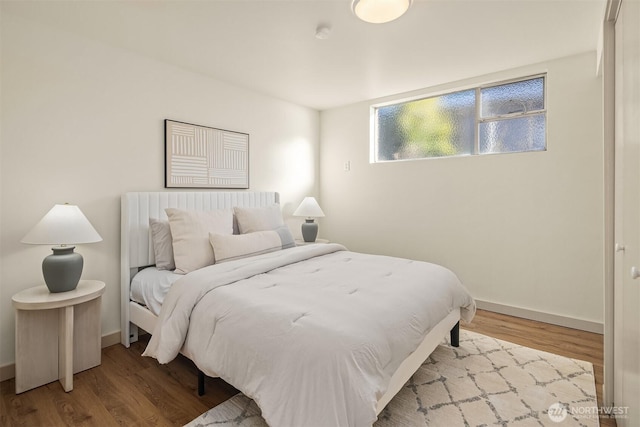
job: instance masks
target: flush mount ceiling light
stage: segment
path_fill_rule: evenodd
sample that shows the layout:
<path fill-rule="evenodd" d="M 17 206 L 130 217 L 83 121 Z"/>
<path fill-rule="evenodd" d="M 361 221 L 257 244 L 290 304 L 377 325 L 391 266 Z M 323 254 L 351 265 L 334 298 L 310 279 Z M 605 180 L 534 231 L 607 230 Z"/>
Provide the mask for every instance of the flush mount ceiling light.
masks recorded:
<path fill-rule="evenodd" d="M 366 22 L 373 23 L 384 23 L 392 21 L 398 18 L 404 14 L 412 4 L 412 0 L 352 0 L 352 10 L 357 17 Z"/>

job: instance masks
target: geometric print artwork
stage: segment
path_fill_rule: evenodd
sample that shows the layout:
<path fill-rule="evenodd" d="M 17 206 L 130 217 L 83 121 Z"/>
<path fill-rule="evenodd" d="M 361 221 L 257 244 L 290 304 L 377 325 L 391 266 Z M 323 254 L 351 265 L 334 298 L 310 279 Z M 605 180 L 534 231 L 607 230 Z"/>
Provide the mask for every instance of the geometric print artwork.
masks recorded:
<path fill-rule="evenodd" d="M 599 426 L 599 414 L 597 406 L 593 369 L 590 363 L 536 350 L 460 329 L 460 348 L 449 347 L 448 339 L 436 349 L 379 415 L 374 427 L 523 426 Z M 239 394 L 209 410 L 186 426 L 222 426 L 267 427 L 259 408 L 253 400 Z"/>
<path fill-rule="evenodd" d="M 169 120 L 165 120 L 165 188 L 234 188 L 245 189 L 249 188 L 248 168 L 249 164 L 249 134 L 224 130 Z"/>

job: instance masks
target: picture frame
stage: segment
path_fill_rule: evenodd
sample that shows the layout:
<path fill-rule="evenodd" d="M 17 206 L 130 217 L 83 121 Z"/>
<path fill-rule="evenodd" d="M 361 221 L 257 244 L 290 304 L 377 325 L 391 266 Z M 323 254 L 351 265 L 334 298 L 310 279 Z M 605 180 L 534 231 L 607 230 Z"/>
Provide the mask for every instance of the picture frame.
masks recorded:
<path fill-rule="evenodd" d="M 165 188 L 209 188 L 232 189 L 249 189 L 249 134 L 172 120 L 166 118 L 164 122 L 165 140 Z"/>

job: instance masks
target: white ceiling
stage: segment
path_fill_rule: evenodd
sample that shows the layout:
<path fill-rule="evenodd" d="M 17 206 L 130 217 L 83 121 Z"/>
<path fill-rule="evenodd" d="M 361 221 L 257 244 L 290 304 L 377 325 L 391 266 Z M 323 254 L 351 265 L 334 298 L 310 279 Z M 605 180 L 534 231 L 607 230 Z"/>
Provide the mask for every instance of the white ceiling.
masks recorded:
<path fill-rule="evenodd" d="M 444 83 L 596 49 L 600 27 L 604 14 L 604 0 L 416 0 L 404 16 L 390 23 L 377 25 L 361 22 L 351 13 L 350 0 L 241 0 L 49 1 L 2 1 L 2 13 L 10 13 L 56 26 L 235 84 L 319 110 Z M 315 38 L 316 27 L 323 24 L 331 27 L 330 37 L 324 41 Z"/>

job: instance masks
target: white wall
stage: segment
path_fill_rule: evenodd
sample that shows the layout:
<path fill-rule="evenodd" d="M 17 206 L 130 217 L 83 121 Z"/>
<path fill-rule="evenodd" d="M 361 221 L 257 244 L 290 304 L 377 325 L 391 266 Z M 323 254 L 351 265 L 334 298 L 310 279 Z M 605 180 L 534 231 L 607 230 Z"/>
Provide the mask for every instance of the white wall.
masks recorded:
<path fill-rule="evenodd" d="M 265 96 L 169 65 L 67 33 L 49 28 L 3 13 L 1 19 L 1 163 L 0 334 L 0 367 L 14 362 L 14 314 L 11 302 L 12 294 L 41 283 L 41 261 L 51 250 L 47 247 L 23 245 L 18 242 L 55 203 L 77 203 L 103 238 L 103 242 L 77 247 L 85 258 L 84 278 L 95 278 L 108 283 L 103 299 L 102 322 L 103 336 L 120 330 L 119 271 L 120 195 L 127 191 L 147 191 L 164 190 L 163 122 L 165 118 L 250 133 L 250 180 L 251 190 L 279 190 L 285 216 L 290 215 L 304 195 L 317 195 L 319 112 Z M 299 234 L 299 221 L 291 220 L 292 229 Z"/>
<path fill-rule="evenodd" d="M 603 160 L 600 78 L 595 75 L 595 52 L 592 52 L 410 93 L 405 96 L 430 93 L 547 71 L 548 151 L 544 152 L 433 159 L 377 164 L 369 164 L 369 109 L 371 104 L 389 99 L 380 99 L 321 112 L 321 205 L 326 215 L 321 222 L 323 237 L 343 243 L 351 250 L 406 257 L 440 263 L 455 271 L 476 299 L 597 323 L 603 320 Z M 351 171 L 342 171 L 345 161 L 351 161 Z"/>

